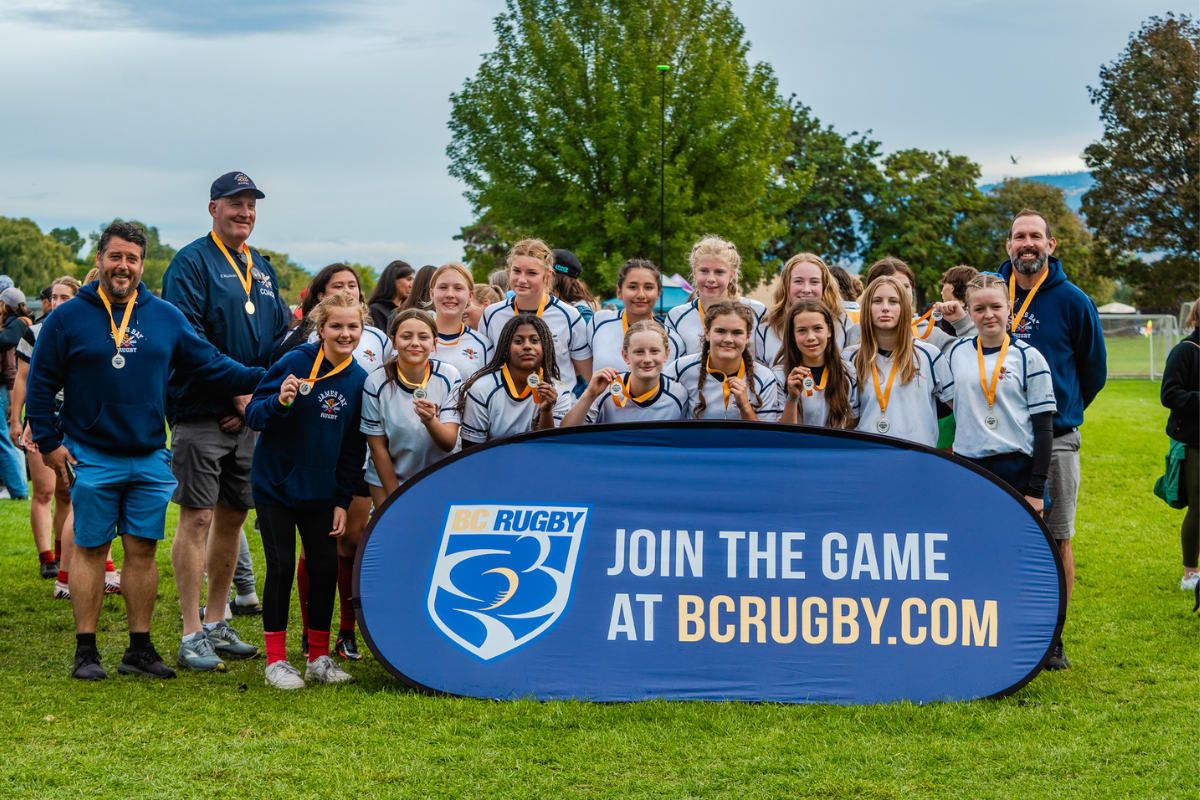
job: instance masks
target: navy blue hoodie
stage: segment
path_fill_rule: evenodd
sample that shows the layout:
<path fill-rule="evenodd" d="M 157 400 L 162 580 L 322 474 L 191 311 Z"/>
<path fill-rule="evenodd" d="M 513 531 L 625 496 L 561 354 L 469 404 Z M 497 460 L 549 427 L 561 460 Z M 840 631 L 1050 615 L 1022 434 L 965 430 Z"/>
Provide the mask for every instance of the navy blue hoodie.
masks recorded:
<path fill-rule="evenodd" d="M 1046 358 L 1051 370 L 1057 406 L 1053 419 L 1053 432 L 1057 437 L 1075 430 L 1083 423 L 1085 410 L 1105 384 L 1107 375 L 1106 350 L 1097 309 L 1093 300 L 1066 279 L 1060 260 L 1052 256 L 1048 260 L 1049 274 L 1038 290 L 1024 316 L 1020 328 L 1012 334 L 1036 349 Z M 1013 314 L 1020 309 L 1028 294 L 1018 286 L 1012 301 Z M 1005 261 L 998 270 L 1007 283 L 1012 272 L 1011 261 Z"/>
<path fill-rule="evenodd" d="M 274 270 L 266 260 L 251 248 L 254 279 L 250 290 L 255 306 L 255 314 L 246 314 L 247 293 L 210 234 L 191 243 L 178 252 L 163 277 L 162 297 L 180 310 L 200 336 L 244 366 L 270 367 L 272 354 L 288 330 L 290 310 L 277 291 L 278 285 Z M 186 372 L 178 371 L 171 376 L 168 410 L 171 422 L 194 416 L 225 416 L 236 413 L 230 397 L 196 380 Z M 231 252 L 242 270 L 241 260 Z"/>
<path fill-rule="evenodd" d="M 267 372 L 246 409 L 246 419 L 251 428 L 262 431 L 254 451 L 251 476 L 253 496 L 256 505 L 280 506 L 300 511 L 322 511 L 334 506 L 348 508 L 355 486 L 362 476 L 366 440 L 360 430 L 363 387 L 368 373 L 355 361 L 333 377 L 316 381 L 309 395 L 297 394 L 291 406 L 283 406 L 279 400 L 280 385 L 288 375 L 307 378 L 315 361 L 320 343 L 302 345 L 286 353 Z M 334 367 L 323 358 L 318 379 Z"/>
<path fill-rule="evenodd" d="M 109 317 L 95 281 L 80 289 L 76 298 L 47 316 L 38 336 L 29 371 L 26 411 L 34 440 L 43 454 L 60 447 L 63 434 L 105 453 L 143 455 L 166 447 L 165 418 L 169 370 L 186 371 L 195 381 L 226 397 L 249 393 L 265 373 L 261 368 L 245 367 L 218 352 L 216 348 L 198 336 L 175 306 L 153 296 L 142 283 L 139 287 L 121 351 L 126 365 L 118 370 L 111 363 L 117 353 Z M 126 304 L 113 304 L 113 313 L 119 326 Z M 64 400 L 56 420 L 55 395 L 64 388 Z"/>

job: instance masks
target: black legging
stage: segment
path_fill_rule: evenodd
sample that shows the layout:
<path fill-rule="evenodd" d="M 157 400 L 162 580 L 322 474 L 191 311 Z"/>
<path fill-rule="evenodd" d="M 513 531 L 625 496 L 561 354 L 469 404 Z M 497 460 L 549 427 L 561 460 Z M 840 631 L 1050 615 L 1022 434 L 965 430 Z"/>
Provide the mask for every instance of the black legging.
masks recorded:
<path fill-rule="evenodd" d="M 1200 448 L 1185 447 L 1185 459 L 1182 472 L 1182 490 L 1188 501 L 1188 509 L 1181 526 L 1181 536 L 1183 563 L 1185 567 L 1196 568 L 1200 557 L 1200 498 L 1198 490 L 1200 486 Z"/>
<path fill-rule="evenodd" d="M 323 512 L 298 512 L 278 506 L 258 506 L 257 513 L 267 566 L 263 602 L 263 632 L 286 631 L 289 614 L 289 605 L 296 565 L 296 534 L 297 528 L 304 547 L 309 580 L 308 603 L 309 628 L 316 631 L 330 631 L 338 571 L 337 540 L 328 535 L 333 528 L 333 508 Z"/>

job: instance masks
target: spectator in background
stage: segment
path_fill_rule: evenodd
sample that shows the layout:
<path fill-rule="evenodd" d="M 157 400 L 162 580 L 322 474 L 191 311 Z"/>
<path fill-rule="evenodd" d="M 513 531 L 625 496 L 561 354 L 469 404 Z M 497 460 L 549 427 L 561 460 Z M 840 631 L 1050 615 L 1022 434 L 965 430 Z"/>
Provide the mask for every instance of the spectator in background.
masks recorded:
<path fill-rule="evenodd" d="M 475 283 L 472 301 L 464 317 L 465 324 L 473 330 L 478 330 L 480 320 L 485 309 L 490 305 L 503 300 L 501 292 L 495 287 L 489 284 Z"/>
<path fill-rule="evenodd" d="M 841 300 L 842 309 L 853 323 L 857 324 L 859 320 L 859 308 L 858 299 L 863 293 L 863 284 L 857 275 L 853 275 L 844 268 L 837 265 L 829 265 L 828 269 L 837 284 Z"/>
<path fill-rule="evenodd" d="M 1172 350 L 1167 359 L 1163 373 L 1160 394 L 1162 405 L 1170 410 L 1166 431 L 1171 440 L 1182 445 L 1184 454 L 1183 465 L 1180 472 L 1179 499 L 1188 509 L 1181 526 L 1181 541 L 1184 571 L 1180 589 L 1195 592 L 1200 581 L 1198 562 L 1200 558 L 1200 328 L 1200 301 L 1191 308 L 1184 327 L 1192 332 Z"/>
<path fill-rule="evenodd" d="M 259 655 L 259 648 L 244 643 L 225 622 L 226 608 L 248 509 L 253 507 L 249 470 L 257 435 L 246 426 L 244 412 L 254 387 L 235 397 L 198 381 L 186 371 L 172 373 L 167 409 L 172 435 L 172 468 L 178 483 L 172 500 L 180 505 L 179 521 L 171 553 L 183 622 L 178 664 L 194 671 L 225 670 L 220 657 L 249 658 Z M 278 281 L 270 263 L 246 244 L 256 222 L 256 201 L 265 196 L 244 173 L 233 172 L 221 176 L 211 185 L 208 209 L 214 224 L 211 232 L 180 250 L 163 276 L 163 298 L 178 308 L 201 337 L 245 367 L 266 367 L 289 327 L 290 309 L 277 292 Z M 199 614 L 201 590 L 206 575 L 208 583 L 203 624 Z M 234 604 L 257 607 L 258 597 L 235 597 Z"/>
<path fill-rule="evenodd" d="M 1018 213 L 1011 224 L 1006 245 L 1010 259 L 1000 266 L 999 273 L 1009 283 L 1013 320 L 1010 328 L 1012 336 L 1037 349 L 1047 360 L 1052 374 L 1057 408 L 1053 420 L 1054 439 L 1048 483 L 1049 504 L 1043 519 L 1057 541 L 1064 568 L 1068 604 L 1074 580 L 1075 567 L 1071 540 L 1075 533 L 1075 516 L 1080 477 L 1080 427 L 1084 420 L 1084 411 L 1107 382 L 1106 349 L 1095 303 L 1067 279 L 1060 261 L 1052 256 L 1056 244 L 1045 216 L 1035 210 L 1025 209 Z M 1070 667 L 1061 639 L 1054 645 L 1046 669 L 1058 670 Z"/>
<path fill-rule="evenodd" d="M 555 257 L 554 268 L 556 273 L 553 292 L 556 297 L 577 308 L 586 325 L 590 320 L 598 308 L 598 304 L 585 283 L 578 279 L 582 271 L 582 267 L 577 257 L 570 251 L 556 248 L 553 252 Z"/>
<path fill-rule="evenodd" d="M 502 300 L 507 298 L 510 291 L 510 287 L 508 275 L 506 269 L 502 269 L 492 272 L 488 277 L 488 282 L 500 292 Z"/>
<path fill-rule="evenodd" d="M 418 270 L 412 284 L 411 292 L 401 305 L 399 310 L 411 308 L 416 308 L 420 310 L 431 311 L 432 307 L 431 296 L 431 289 L 432 279 L 437 268 L 431 265 L 425 265 Z"/>
<path fill-rule="evenodd" d="M 389 318 L 410 295 L 414 280 L 414 270 L 408 263 L 396 259 L 385 267 L 367 301 L 370 312 L 372 326 L 380 330 L 386 330 Z"/>
<path fill-rule="evenodd" d="M 12 392 L 15 386 L 17 370 L 16 361 L 16 346 L 32 323 L 25 302 L 25 295 L 18 289 L 11 286 L 0 291 L 0 373 L 3 377 L 4 386 L 0 396 L 0 413 L 7 420 Z M 24 455 L 8 437 L 0 437 L 0 478 L 4 481 L 7 497 L 16 500 L 26 500 L 29 496 Z"/>
<path fill-rule="evenodd" d="M 978 270 L 971 266 L 959 265 L 946 270 L 941 277 L 942 286 L 941 291 L 942 303 L 939 309 L 942 318 L 937 323 L 938 327 L 951 336 L 970 336 L 975 334 L 974 326 L 960 333 L 955 327 L 954 322 L 960 319 L 966 312 L 966 285 L 978 274 Z M 932 316 L 937 317 L 938 312 Z M 954 308 L 952 304 L 958 304 Z"/>

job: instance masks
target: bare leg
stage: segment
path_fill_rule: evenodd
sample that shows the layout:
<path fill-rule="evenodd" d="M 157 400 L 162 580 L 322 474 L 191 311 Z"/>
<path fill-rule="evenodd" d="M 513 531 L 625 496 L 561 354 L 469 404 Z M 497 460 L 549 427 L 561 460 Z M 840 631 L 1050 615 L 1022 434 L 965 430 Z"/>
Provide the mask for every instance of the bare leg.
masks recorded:
<path fill-rule="evenodd" d="M 27 459 L 32 483 L 30 521 L 36 549 L 38 553 L 52 549 L 51 531 L 52 517 L 51 504 L 55 495 L 55 472 L 41 461 L 40 456 Z"/>
<path fill-rule="evenodd" d="M 103 599 L 104 583 L 104 569 L 108 544 L 95 547 L 77 547 L 69 579 L 72 606 L 77 633 L 95 633 Z"/>
<path fill-rule="evenodd" d="M 1058 540 L 1060 554 L 1063 562 L 1065 576 L 1067 604 L 1069 604 L 1072 592 L 1075 575 L 1075 565 L 1071 543 L 1071 539 Z"/>
<path fill-rule="evenodd" d="M 62 482 L 61 477 L 56 476 L 54 494 L 55 502 L 52 522 L 55 541 L 63 540 L 64 529 L 70 518 L 72 509 L 70 491 L 68 487 Z M 31 465 L 36 461 L 30 461 Z M 41 463 L 39 459 L 36 463 Z"/>
<path fill-rule="evenodd" d="M 201 630 L 199 611 L 201 586 L 204 578 L 205 552 L 205 542 L 214 513 L 212 509 L 199 509 L 181 506 L 176 534 L 171 549 L 171 557 L 183 621 L 182 632 L 185 638 Z M 219 604 L 223 615 L 225 601 L 223 597 Z"/>
<path fill-rule="evenodd" d="M 213 512 L 211 527 L 208 534 L 206 559 L 208 580 L 206 604 L 206 621 L 217 622 L 223 620 L 239 551 L 243 525 L 247 516 L 247 511 L 232 508 L 219 502 Z"/>
<path fill-rule="evenodd" d="M 352 557 L 356 555 L 357 547 L 369 520 L 372 506 L 372 499 L 355 496 L 351 500 L 348 512 L 345 534 L 337 539 L 337 548 L 339 557 Z"/>
<path fill-rule="evenodd" d="M 131 633 L 149 632 L 158 585 L 158 572 L 155 557 L 157 541 L 126 534 L 122 538 L 124 555 L 122 567 L 122 593 L 124 597 L 127 611 L 129 629 Z"/>
<path fill-rule="evenodd" d="M 70 573 L 76 548 L 74 542 L 73 507 L 68 507 L 64 514 L 62 533 L 62 541 L 60 565 L 60 570 Z"/>

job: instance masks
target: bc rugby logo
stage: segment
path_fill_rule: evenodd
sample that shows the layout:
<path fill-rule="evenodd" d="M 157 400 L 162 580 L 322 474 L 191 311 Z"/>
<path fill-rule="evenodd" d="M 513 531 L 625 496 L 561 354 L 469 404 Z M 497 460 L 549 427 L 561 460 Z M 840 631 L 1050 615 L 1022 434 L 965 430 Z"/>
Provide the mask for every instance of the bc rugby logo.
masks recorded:
<path fill-rule="evenodd" d="M 427 613 L 440 632 L 452 642 L 483 661 L 493 660 L 532 642 L 551 629 L 569 605 L 591 506 L 449 505 L 427 596 Z"/>

